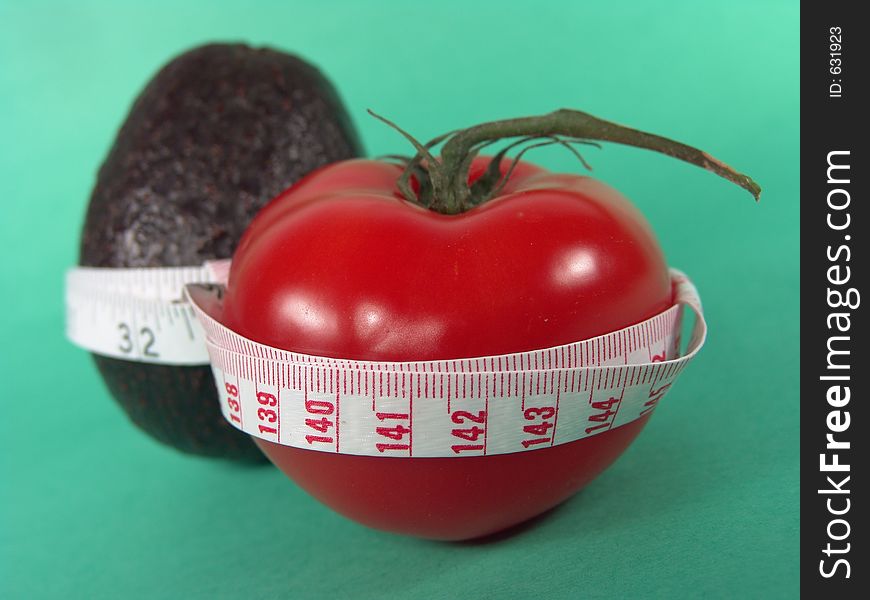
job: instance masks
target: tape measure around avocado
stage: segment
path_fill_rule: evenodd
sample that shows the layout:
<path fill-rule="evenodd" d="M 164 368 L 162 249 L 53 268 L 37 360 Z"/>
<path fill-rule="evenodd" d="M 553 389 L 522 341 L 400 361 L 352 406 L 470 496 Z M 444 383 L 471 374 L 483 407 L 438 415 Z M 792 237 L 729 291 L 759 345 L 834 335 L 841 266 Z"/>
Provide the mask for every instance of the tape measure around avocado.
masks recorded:
<path fill-rule="evenodd" d="M 66 277 L 66 334 L 73 343 L 96 354 L 130 361 L 171 365 L 205 365 L 209 363 L 203 331 L 191 307 L 183 297 L 183 288 L 188 283 L 225 282 L 230 261 L 213 261 L 197 267 L 120 269 L 79 267 L 68 270 Z"/>
<path fill-rule="evenodd" d="M 682 272 L 670 271 L 677 295 L 672 307 L 646 321 L 606 335 L 553 348 L 513 354 L 457 360 L 417 362 L 374 362 L 326 358 L 290 352 L 253 342 L 222 326 L 217 319 L 221 312 L 222 285 L 192 283 L 184 289 L 192 309 L 201 323 L 225 418 L 246 433 L 278 444 L 331 453 L 399 457 L 452 457 L 492 455 L 540 449 L 600 434 L 650 414 L 703 344 L 707 331 L 696 289 Z M 680 354 L 680 334 L 685 306 L 695 314 L 695 323 L 685 353 Z"/>

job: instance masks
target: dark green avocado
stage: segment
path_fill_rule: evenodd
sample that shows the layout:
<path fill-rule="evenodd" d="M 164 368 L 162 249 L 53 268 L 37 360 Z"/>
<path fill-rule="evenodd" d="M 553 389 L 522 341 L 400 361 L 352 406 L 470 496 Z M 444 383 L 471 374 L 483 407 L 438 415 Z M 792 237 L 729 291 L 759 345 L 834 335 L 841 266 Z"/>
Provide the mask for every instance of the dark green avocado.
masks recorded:
<path fill-rule="evenodd" d="M 98 267 L 152 267 L 201 265 L 205 260 L 230 258 L 247 224 L 265 203 L 304 175 L 325 164 L 361 155 L 362 149 L 351 122 L 333 86 L 315 67 L 296 57 L 276 50 L 233 44 L 211 44 L 188 51 L 171 61 L 153 78 L 135 102 L 98 174 L 86 215 L 80 249 L 80 265 Z M 244 460 L 264 460 L 252 441 L 223 420 L 209 366 L 185 367 L 145 364 L 94 355 L 94 360 L 110 392 L 134 422 L 153 437 L 186 453 Z"/>

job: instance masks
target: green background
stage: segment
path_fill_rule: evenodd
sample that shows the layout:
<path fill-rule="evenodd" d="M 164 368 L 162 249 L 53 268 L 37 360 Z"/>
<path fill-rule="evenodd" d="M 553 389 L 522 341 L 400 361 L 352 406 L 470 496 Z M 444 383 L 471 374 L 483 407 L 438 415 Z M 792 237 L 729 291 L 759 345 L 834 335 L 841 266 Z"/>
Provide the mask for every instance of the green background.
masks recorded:
<path fill-rule="evenodd" d="M 435 2 L 19 2 L 0 0 L 0 299 L 0 398 L 0 598 L 145 598 L 287 597 L 374 598 L 795 597 L 798 585 L 798 321 L 799 15 L 797 2 L 481 2 L 442 0 Z M 87 354 L 63 338 L 62 272 L 76 261 L 79 229 L 96 171 L 135 95 L 159 66 L 180 51 L 207 40 L 244 40 L 297 52 L 319 64 L 338 86 L 372 155 L 408 151 L 404 140 L 363 113 L 370 106 L 424 139 L 473 122 L 572 107 L 697 145 L 755 177 L 765 189 L 760 205 L 738 188 L 695 168 L 652 153 L 612 146 L 586 152 L 597 176 L 619 188 L 639 205 L 657 231 L 670 262 L 689 273 L 701 291 L 711 329 L 707 346 L 624 457 L 583 492 L 532 526 L 484 543 L 436 544 L 367 530 L 328 511 L 271 468 L 251 469 L 179 455 L 135 431 L 106 393 Z M 532 158 L 553 169 L 580 170 L 572 156 L 547 149 Z"/>

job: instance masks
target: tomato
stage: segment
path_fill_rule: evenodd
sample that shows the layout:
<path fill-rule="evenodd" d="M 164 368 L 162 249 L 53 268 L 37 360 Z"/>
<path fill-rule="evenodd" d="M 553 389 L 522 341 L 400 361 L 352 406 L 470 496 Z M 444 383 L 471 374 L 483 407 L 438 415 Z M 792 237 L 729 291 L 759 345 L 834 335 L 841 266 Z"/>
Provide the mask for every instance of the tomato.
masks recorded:
<path fill-rule="evenodd" d="M 637 209 L 614 189 L 589 177 L 551 173 L 521 161 L 497 197 L 459 214 L 445 215 L 408 201 L 396 186 L 402 167 L 372 160 L 352 160 L 325 167 L 275 199 L 253 221 L 234 256 L 221 318 L 226 326 L 250 339 L 287 350 L 329 357 L 385 361 L 433 360 L 510 353 L 564 344 L 607 333 L 652 317 L 672 305 L 672 291 L 666 263 L 650 227 Z M 647 422 L 645 417 L 611 431 L 551 448 L 487 457 L 401 458 L 340 455 L 284 446 L 258 439 L 257 444 L 277 466 L 313 496 L 349 518 L 379 529 L 437 539 L 466 539 L 499 531 L 558 505 L 591 480 L 621 454 Z M 481 176 L 490 159 L 478 158 L 470 165 L 469 183 Z"/>

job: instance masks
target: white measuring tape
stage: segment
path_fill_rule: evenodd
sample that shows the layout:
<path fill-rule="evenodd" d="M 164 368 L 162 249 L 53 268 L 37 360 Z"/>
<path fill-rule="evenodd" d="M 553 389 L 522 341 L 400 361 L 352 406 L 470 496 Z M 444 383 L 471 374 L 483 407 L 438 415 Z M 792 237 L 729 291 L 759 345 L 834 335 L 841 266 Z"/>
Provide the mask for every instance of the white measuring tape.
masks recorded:
<path fill-rule="evenodd" d="M 676 292 L 675 305 L 649 320 L 603 336 L 544 350 L 460 360 L 394 363 L 332 359 L 289 352 L 253 342 L 220 325 L 222 283 L 226 281 L 230 261 L 216 261 L 200 267 L 138 269 L 72 268 L 67 274 L 67 335 L 74 343 L 97 354 L 141 362 L 181 365 L 212 364 L 226 420 L 249 434 L 280 444 L 335 453 L 403 457 L 472 456 L 540 449 L 604 432 L 649 414 L 702 345 L 707 331 L 697 292 L 683 273 L 671 270 Z M 697 315 L 686 353 L 681 356 L 679 334 L 685 305 Z"/>
<path fill-rule="evenodd" d="M 100 355 L 140 362 L 175 365 L 206 365 L 209 361 L 204 335 L 191 306 L 183 299 L 183 288 L 188 283 L 225 282 L 230 261 L 214 261 L 199 267 L 157 268 L 99 268 L 79 267 L 68 270 L 66 277 L 66 336 L 78 346 Z"/>
<path fill-rule="evenodd" d="M 189 284 L 184 290 L 205 332 L 205 342 L 220 395 L 223 414 L 229 422 L 246 433 L 278 444 L 327 452 L 376 456 L 409 457 L 477 456 L 535 450 L 599 434 L 647 415 L 653 410 L 703 344 L 707 332 L 695 286 L 680 271 L 670 271 L 677 295 L 673 307 L 646 321 L 606 335 L 553 348 L 513 354 L 457 360 L 395 363 L 334 359 L 290 352 L 257 343 L 237 334 L 220 324 L 222 286 Z M 681 313 L 687 305 L 697 316 L 686 353 L 680 354 Z"/>

